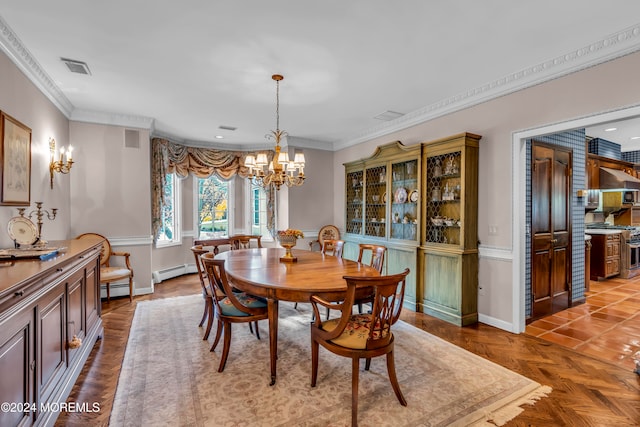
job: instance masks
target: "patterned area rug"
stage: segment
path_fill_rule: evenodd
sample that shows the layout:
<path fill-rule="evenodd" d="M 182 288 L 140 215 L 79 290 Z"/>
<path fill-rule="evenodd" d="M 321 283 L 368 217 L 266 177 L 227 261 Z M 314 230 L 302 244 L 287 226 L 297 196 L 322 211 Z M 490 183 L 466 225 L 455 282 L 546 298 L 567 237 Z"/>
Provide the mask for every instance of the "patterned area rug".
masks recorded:
<path fill-rule="evenodd" d="M 230 352 L 224 373 L 217 372 L 222 342 L 213 354 L 209 350 L 214 334 L 208 342 L 202 340 L 203 329 L 198 327 L 204 303 L 200 295 L 138 302 L 131 330 L 109 425 L 123 426 L 350 426 L 351 363 L 348 359 L 333 355 L 321 347 L 317 387 L 310 388 L 310 341 L 309 336 L 310 308 L 309 304 L 299 304 L 296 311 L 290 303 L 280 303 L 278 378 L 276 385 L 270 388 L 268 332 L 267 321 L 260 322 L 261 340 L 257 340 L 246 325 L 234 325 Z M 550 389 L 401 321 L 394 326 L 396 337 L 396 366 L 399 382 L 409 406 L 403 407 L 397 401 L 387 376 L 384 357 L 373 359 L 369 373 L 363 370 L 365 361 L 361 361 L 359 400 L 359 422 L 361 426 L 436 426 L 501 425 L 519 414 L 521 405 L 532 404 L 549 393 Z"/>

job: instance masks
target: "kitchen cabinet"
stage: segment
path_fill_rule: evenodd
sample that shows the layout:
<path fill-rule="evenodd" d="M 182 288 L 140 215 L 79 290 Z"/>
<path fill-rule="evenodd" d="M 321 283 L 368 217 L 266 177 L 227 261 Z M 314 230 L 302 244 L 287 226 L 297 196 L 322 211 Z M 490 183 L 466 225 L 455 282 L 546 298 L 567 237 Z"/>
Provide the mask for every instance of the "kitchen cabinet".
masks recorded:
<path fill-rule="evenodd" d="M 640 206 L 635 206 L 630 208 L 629 208 L 622 212 L 617 216 L 615 221 L 616 225 L 621 225 L 640 226 Z"/>
<path fill-rule="evenodd" d="M 59 403 L 65 402 L 97 339 L 102 336 L 103 330 L 100 314 L 99 283 L 99 256 L 102 245 L 100 240 L 73 240 L 61 242 L 50 242 L 67 249 L 48 261 L 32 260 L 7 261 L 0 270 L 0 402 L 7 402 L 26 407 L 26 412 L 0 411 L 0 426 L 34 425 L 38 426 L 53 425 L 58 415 Z"/>
<path fill-rule="evenodd" d="M 421 297 L 420 306 L 423 312 L 461 326 L 477 322 L 478 272 L 478 230 L 477 226 L 478 204 L 478 161 L 480 136 L 468 132 L 443 139 L 422 143 L 422 187 L 424 191 L 421 197 L 422 210 L 425 214 L 421 234 L 422 238 L 419 250 L 419 293 Z"/>
<path fill-rule="evenodd" d="M 619 232 L 610 232 L 599 234 L 594 234 L 590 231 L 591 237 L 591 255 L 590 276 L 591 280 L 595 280 L 612 277 L 620 274 L 621 248 L 621 233 Z"/>
<path fill-rule="evenodd" d="M 393 274 L 401 272 L 408 266 L 411 271 L 406 281 L 405 306 L 416 311 L 417 248 L 420 240 L 420 229 L 421 207 L 419 200 L 421 188 L 421 145 L 405 146 L 398 141 L 377 147 L 370 157 L 345 164 L 345 232 L 342 238 L 346 241 L 343 256 L 349 259 L 358 259 L 359 243 L 371 243 L 387 246 L 384 270 L 384 274 Z"/>

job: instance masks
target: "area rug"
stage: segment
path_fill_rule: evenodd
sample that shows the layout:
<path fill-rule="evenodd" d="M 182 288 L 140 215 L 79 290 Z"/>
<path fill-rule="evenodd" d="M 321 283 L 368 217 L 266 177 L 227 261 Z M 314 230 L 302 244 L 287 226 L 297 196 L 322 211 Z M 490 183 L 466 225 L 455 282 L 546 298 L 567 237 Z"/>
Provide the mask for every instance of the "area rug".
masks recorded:
<path fill-rule="evenodd" d="M 111 415 L 110 426 L 346 426 L 351 424 L 351 361 L 334 355 L 321 348 L 317 386 L 310 388 L 310 340 L 309 336 L 310 308 L 309 304 L 299 304 L 297 310 L 289 303 L 280 303 L 278 371 L 277 383 L 270 387 L 268 328 L 267 321 L 260 322 L 261 340 L 251 334 L 247 325 L 233 325 L 231 348 L 224 373 L 217 373 L 222 344 L 213 352 L 209 351 L 214 333 L 208 342 L 202 340 L 203 329 L 198 327 L 204 303 L 200 295 L 138 302 L 133 321 Z M 401 406 L 395 396 L 387 376 L 385 357 L 373 359 L 369 373 L 361 362 L 358 415 L 360 426 L 436 426 L 501 425 L 518 415 L 525 404 L 533 404 L 552 390 L 401 321 L 394 326 L 397 376 L 408 406 Z"/>

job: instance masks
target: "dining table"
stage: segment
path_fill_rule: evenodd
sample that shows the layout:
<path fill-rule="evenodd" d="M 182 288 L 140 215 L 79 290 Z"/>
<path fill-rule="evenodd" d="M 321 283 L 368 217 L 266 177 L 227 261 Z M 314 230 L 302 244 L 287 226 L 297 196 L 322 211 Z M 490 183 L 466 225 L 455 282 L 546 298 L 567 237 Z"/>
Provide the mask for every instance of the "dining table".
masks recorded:
<path fill-rule="evenodd" d="M 297 262 L 284 262 L 279 259 L 285 254 L 285 250 L 280 248 L 253 248 L 223 252 L 216 255 L 216 259 L 224 259 L 226 273 L 233 286 L 246 293 L 266 299 L 268 313 L 271 380 L 270 386 L 276 383 L 277 342 L 279 307 L 279 301 L 298 302 L 309 303 L 312 295 L 316 295 L 328 301 L 340 301 L 344 299 L 347 287 L 344 276 L 377 276 L 381 274 L 374 268 L 362 263 L 317 252 L 302 250 L 294 250 L 293 255 L 297 258 Z M 365 293 L 371 290 L 363 289 L 360 292 Z"/>

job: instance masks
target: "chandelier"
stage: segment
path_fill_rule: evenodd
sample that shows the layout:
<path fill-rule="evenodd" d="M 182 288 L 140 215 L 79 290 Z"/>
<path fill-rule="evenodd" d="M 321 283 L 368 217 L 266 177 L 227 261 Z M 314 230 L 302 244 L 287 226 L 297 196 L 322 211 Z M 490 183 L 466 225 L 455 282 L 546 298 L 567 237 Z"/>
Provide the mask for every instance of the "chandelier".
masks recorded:
<path fill-rule="evenodd" d="M 265 137 L 270 140 L 275 140 L 274 156 L 271 162 L 268 161 L 267 153 L 258 153 L 257 156 L 251 155 L 247 155 L 245 159 L 244 165 L 249 168 L 250 173 L 249 177 L 255 184 L 267 189 L 272 186 L 279 190 L 282 185 L 286 185 L 287 187 L 300 186 L 304 183 L 305 176 L 304 172 L 305 160 L 304 153 L 300 152 L 296 152 L 293 160 L 289 160 L 288 151 L 281 152 L 280 142 L 282 138 L 287 136 L 287 132 L 283 131 L 279 129 L 279 82 L 285 78 L 281 75 L 276 74 L 271 77 L 276 83 L 276 130 L 269 133 Z"/>

